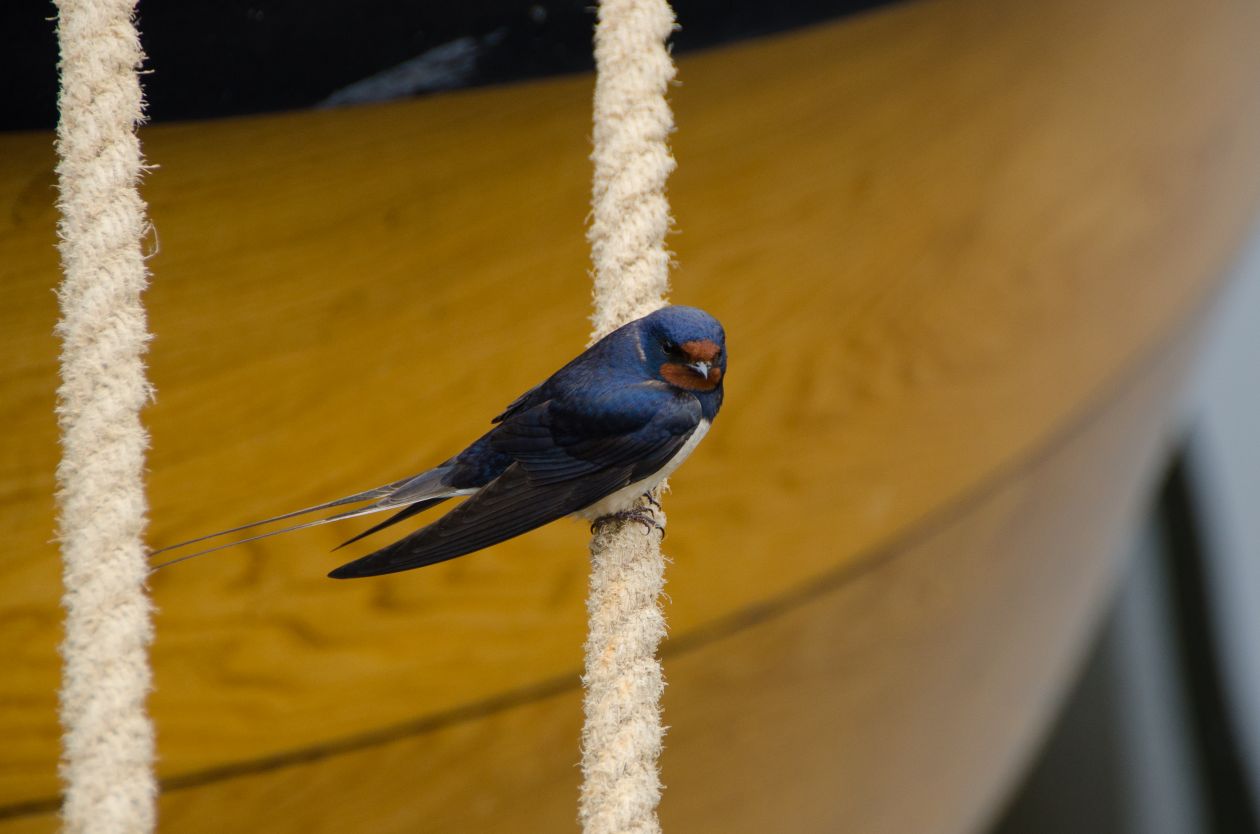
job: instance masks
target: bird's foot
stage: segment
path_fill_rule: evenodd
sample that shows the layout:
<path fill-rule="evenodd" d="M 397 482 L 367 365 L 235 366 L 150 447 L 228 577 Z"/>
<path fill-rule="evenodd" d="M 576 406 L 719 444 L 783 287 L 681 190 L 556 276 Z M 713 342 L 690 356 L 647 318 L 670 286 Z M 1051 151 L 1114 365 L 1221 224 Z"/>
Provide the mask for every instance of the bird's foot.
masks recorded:
<path fill-rule="evenodd" d="M 647 492 L 642 496 L 646 501 L 656 509 L 661 509 L 661 505 L 659 501 L 651 492 Z"/>
<path fill-rule="evenodd" d="M 659 522 L 651 512 L 645 509 L 631 509 L 610 514 L 595 520 L 591 525 L 591 532 L 595 533 L 600 526 L 611 521 L 627 522 L 631 521 L 643 524 L 645 528 L 645 533 L 649 533 L 654 529 L 660 531 L 663 540 L 665 533 L 665 526 Z"/>

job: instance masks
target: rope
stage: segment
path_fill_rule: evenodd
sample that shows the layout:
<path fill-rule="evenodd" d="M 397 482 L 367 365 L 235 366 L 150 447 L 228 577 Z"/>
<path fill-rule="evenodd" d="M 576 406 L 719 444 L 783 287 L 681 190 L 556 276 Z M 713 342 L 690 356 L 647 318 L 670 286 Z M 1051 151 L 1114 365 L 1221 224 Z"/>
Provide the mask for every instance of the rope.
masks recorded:
<path fill-rule="evenodd" d="M 144 166 L 135 129 L 142 117 L 142 99 L 137 71 L 143 57 L 133 21 L 134 0 L 59 0 L 58 32 L 61 52 L 60 120 L 58 130 L 61 256 L 65 275 L 59 291 L 62 382 L 57 409 L 64 455 L 58 469 L 59 531 L 63 560 L 65 624 L 61 718 L 64 729 L 61 775 L 64 782 L 63 830 L 73 833 L 138 834 L 154 829 L 156 786 L 152 770 L 155 738 L 144 706 L 151 679 L 146 650 L 152 638 L 151 607 L 143 588 L 148 570 L 141 539 L 146 509 L 142 475 L 147 436 L 137 413 L 151 395 L 142 360 L 149 337 L 140 295 L 148 280 L 140 244 L 147 230 L 143 203 L 135 186 Z"/>
<path fill-rule="evenodd" d="M 664 94 L 676 71 L 664 43 L 675 25 L 673 14 L 666 0 L 602 0 L 595 35 L 596 81 L 594 101 L 592 223 L 588 234 L 594 266 L 594 339 L 665 304 L 670 257 L 663 244 L 671 221 L 664 185 L 675 164 L 666 142 L 674 122 Z M 661 534 L 646 534 L 640 523 L 605 519 L 597 524 L 590 548 L 592 564 L 588 602 L 589 633 L 585 648 L 585 724 L 582 737 L 582 786 L 579 815 L 585 834 L 644 834 L 661 831 L 656 815 L 661 791 L 658 763 L 664 730 L 659 716 L 664 679 L 656 651 L 667 630 L 658 602 L 664 587 L 664 559 L 660 550 Z M 663 527 L 666 518 L 657 506 L 642 502 Z"/>

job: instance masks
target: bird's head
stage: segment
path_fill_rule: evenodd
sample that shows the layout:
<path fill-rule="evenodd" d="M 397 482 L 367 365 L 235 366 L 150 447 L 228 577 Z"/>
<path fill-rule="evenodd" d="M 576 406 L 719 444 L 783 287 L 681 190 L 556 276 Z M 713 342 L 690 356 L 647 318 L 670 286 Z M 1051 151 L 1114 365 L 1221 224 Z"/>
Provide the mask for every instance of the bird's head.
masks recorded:
<path fill-rule="evenodd" d="M 654 377 L 678 388 L 690 391 L 703 392 L 713 391 L 721 384 L 725 374 L 727 360 L 724 331 L 719 322 L 707 313 L 696 308 L 681 306 L 670 306 L 657 311 L 641 320 L 640 340 L 641 352 L 648 370 Z"/>

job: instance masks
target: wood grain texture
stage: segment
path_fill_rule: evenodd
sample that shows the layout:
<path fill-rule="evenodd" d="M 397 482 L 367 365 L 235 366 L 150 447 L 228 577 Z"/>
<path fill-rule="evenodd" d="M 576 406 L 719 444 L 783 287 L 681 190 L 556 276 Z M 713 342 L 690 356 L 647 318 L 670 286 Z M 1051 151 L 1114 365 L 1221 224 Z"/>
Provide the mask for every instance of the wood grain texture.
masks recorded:
<path fill-rule="evenodd" d="M 768 831 L 940 832 L 966 834 L 987 816 L 1043 726 L 1107 593 L 1122 543 L 1159 461 L 1178 387 L 1194 349 L 1193 335 L 1179 338 L 1133 372 L 1107 404 L 1068 426 L 1012 477 L 1002 479 L 945 514 L 926 519 L 858 564 L 840 567 L 806 585 L 676 640 L 667 651 L 669 737 L 662 822 L 665 830 L 761 834 Z M 580 696 L 574 685 L 521 694 L 517 703 L 493 704 L 349 748 L 173 787 L 161 797 L 162 826 L 169 831 L 273 830 L 322 834 L 351 831 L 403 834 L 416 831 L 503 833 L 570 830 L 579 777 L 571 744 L 580 730 Z M 0 825 L 7 834 L 53 831 L 54 819 L 45 813 Z"/>
<path fill-rule="evenodd" d="M 726 323 L 732 354 L 727 407 L 701 451 L 673 478 L 668 614 L 679 653 L 668 666 L 665 826 L 739 810 L 747 824 L 796 807 L 803 830 L 825 830 L 839 808 L 879 830 L 961 830 L 1025 748 L 1105 587 L 1107 551 L 1148 474 L 1176 373 L 1133 406 L 1120 394 L 1200 309 L 1247 224 L 1260 186 L 1260 11 L 1248 3 L 957 0 L 915 4 L 683 60 L 676 94 L 675 301 L 706 306 Z M 440 460 L 481 431 L 490 415 L 581 348 L 588 302 L 584 237 L 590 78 L 570 78 L 378 107 L 150 128 L 143 137 L 155 170 L 145 187 L 156 228 L 152 328 L 152 541 L 157 544 L 389 481 Z M 483 554 L 410 574 L 347 584 L 323 579 L 345 530 L 316 530 L 191 563 L 157 576 L 156 715 L 163 777 L 192 785 L 163 799 L 167 830 L 349 830 L 399 830 L 427 819 L 435 830 L 553 830 L 573 821 L 586 528 L 562 523 Z M 0 281 L 12 303 L 0 305 L 0 524 L 13 539 L 0 568 L 0 654 L 10 661 L 0 683 L 0 807 L 44 802 L 56 792 L 57 569 L 52 531 L 55 252 L 48 136 L 0 136 Z M 720 641 L 696 637 L 825 581 L 845 603 L 812 602 Z M 1034 466 L 1069 426 L 1115 412 L 1122 428 L 1099 428 L 1053 479 Z M 319 760 L 235 779 L 210 779 L 217 768 L 251 768 L 274 756 Z M 957 518 L 957 531 L 887 551 L 927 518 Z M 351 753 L 346 746 L 405 725 L 429 731 Z M 910 765 L 929 748 L 952 766 L 935 781 Z M 325 829 L 298 808 L 326 796 L 338 809 Z M 49 816 L 0 819 L 0 831 L 46 830 Z M 981 490 L 996 504 L 959 509 Z M 753 789 L 775 772 L 777 791 Z"/>

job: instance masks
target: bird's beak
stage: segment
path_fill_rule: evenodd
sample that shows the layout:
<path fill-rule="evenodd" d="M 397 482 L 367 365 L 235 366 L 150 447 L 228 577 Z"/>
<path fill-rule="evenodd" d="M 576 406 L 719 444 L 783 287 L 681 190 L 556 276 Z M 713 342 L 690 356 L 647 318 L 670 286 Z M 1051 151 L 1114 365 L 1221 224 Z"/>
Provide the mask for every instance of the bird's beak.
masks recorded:
<path fill-rule="evenodd" d="M 707 379 L 711 367 L 711 363 L 703 361 L 696 361 L 698 362 L 689 363 L 687 366 L 698 373 L 703 378 Z"/>

